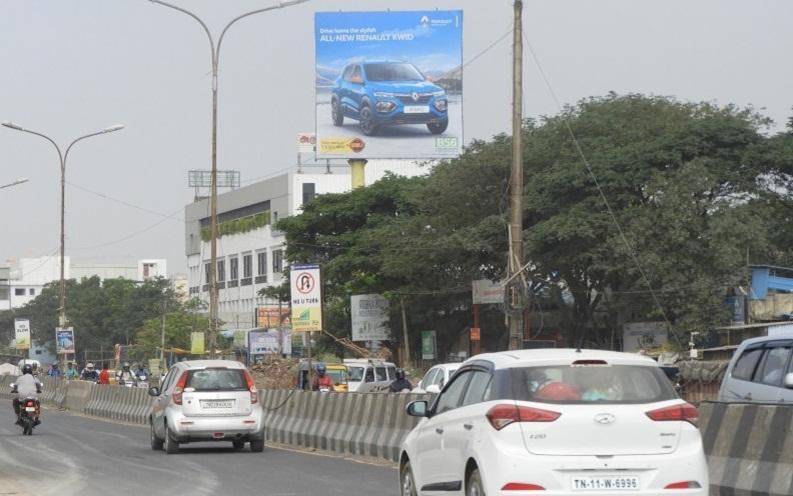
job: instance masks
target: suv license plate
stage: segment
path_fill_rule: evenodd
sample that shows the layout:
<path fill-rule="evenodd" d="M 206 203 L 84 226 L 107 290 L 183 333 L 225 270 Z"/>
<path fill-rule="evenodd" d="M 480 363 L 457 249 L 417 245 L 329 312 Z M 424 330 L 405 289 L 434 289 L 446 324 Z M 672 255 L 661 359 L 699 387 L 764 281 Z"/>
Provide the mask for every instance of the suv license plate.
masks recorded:
<path fill-rule="evenodd" d="M 233 400 L 200 400 L 201 407 L 204 409 L 231 409 L 233 406 Z"/>
<path fill-rule="evenodd" d="M 420 114 L 429 113 L 429 107 L 427 106 L 405 106 L 403 112 L 403 113 L 408 114 Z"/>
<path fill-rule="evenodd" d="M 601 477 L 572 477 L 572 490 L 586 491 L 590 490 L 597 491 L 607 490 L 628 491 L 634 491 L 639 489 L 639 478 L 634 476 L 605 476 Z"/>

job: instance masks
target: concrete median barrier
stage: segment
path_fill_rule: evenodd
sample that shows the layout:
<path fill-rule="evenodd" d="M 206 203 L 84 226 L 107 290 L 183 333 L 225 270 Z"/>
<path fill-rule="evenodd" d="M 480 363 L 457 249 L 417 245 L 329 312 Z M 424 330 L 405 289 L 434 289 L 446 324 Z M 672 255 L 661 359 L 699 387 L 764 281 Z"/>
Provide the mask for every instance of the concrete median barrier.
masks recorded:
<path fill-rule="evenodd" d="M 706 402 L 701 405 L 701 429 L 710 472 L 710 495 L 750 496 L 763 495 L 780 496 L 793 494 L 793 405 L 771 405 L 759 404 Z"/>

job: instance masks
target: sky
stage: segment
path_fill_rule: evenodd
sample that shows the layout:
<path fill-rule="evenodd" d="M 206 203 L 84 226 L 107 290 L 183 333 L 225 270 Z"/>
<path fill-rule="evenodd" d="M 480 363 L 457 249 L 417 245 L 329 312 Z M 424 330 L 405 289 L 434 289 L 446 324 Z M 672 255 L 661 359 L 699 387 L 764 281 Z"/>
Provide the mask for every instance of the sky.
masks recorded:
<path fill-rule="evenodd" d="M 113 261 L 121 259 L 167 258 L 171 273 L 185 270 L 182 212 L 194 193 L 187 185 L 187 169 L 210 167 L 210 64 L 208 42 L 199 25 L 185 15 L 143 0 L 0 0 L 0 121 L 11 121 L 49 135 L 65 146 L 71 139 L 121 122 L 125 130 L 84 140 L 71 149 L 67 169 L 67 254 L 74 258 Z M 793 28 L 793 2 L 786 0 L 670 0 L 663 2 L 628 0 L 525 1 L 525 34 L 562 104 L 611 91 L 674 96 L 682 100 L 753 105 L 775 121 L 780 131 L 793 111 Z M 244 183 L 295 165 L 296 133 L 312 131 L 314 119 L 313 17 L 316 11 L 361 10 L 460 9 L 464 10 L 464 60 L 471 61 L 464 69 L 465 139 L 486 138 L 510 129 L 511 54 L 510 35 L 481 53 L 510 30 L 512 11 L 510 0 L 313 0 L 304 4 L 251 17 L 230 28 L 220 56 L 219 169 L 240 169 Z M 0 260 L 53 254 L 58 246 L 58 160 L 54 148 L 41 138 L 0 127 L 0 185 L 25 176 L 30 182 L 0 191 Z M 216 35 L 235 15 L 271 4 L 270 0 L 171 0 L 201 16 Z M 525 116 L 555 114 L 556 107 L 527 51 L 525 70 Z"/>

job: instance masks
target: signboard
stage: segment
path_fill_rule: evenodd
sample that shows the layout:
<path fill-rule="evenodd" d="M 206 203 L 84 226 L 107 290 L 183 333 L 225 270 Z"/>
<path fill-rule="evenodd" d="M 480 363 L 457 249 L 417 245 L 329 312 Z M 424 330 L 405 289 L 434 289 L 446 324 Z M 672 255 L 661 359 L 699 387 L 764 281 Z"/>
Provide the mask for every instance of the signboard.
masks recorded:
<path fill-rule="evenodd" d="M 437 331 L 422 331 L 421 335 L 422 355 L 422 359 L 427 360 L 432 360 L 436 359 L 437 355 Z"/>
<path fill-rule="evenodd" d="M 191 332 L 191 354 L 196 355 L 203 355 L 205 352 L 205 336 L 204 332 Z"/>
<path fill-rule="evenodd" d="M 56 328 L 55 332 L 56 336 L 56 354 L 75 354 L 75 346 L 74 331 L 72 327 L 67 328 Z"/>
<path fill-rule="evenodd" d="M 388 320 L 389 320 L 389 303 L 387 299 L 378 294 L 366 294 L 362 295 L 352 295 L 351 300 L 352 341 L 372 341 L 391 340 L 392 338 Z"/>
<path fill-rule="evenodd" d="M 31 349 L 31 331 L 29 319 L 23 319 L 17 318 L 15 321 L 15 350 Z"/>
<path fill-rule="evenodd" d="M 292 336 L 290 331 L 286 330 L 279 331 L 277 330 L 252 330 L 248 332 L 248 347 L 250 355 L 269 354 L 275 354 L 282 353 L 287 355 L 291 354 L 291 346 Z"/>
<path fill-rule="evenodd" d="M 288 305 L 283 305 L 280 311 L 280 319 L 279 316 L 279 307 L 276 305 L 272 305 L 268 306 L 257 307 L 256 312 L 256 327 L 269 329 L 284 326 L 289 326 L 290 324 L 289 320 L 290 310 Z"/>
<path fill-rule="evenodd" d="M 471 329 L 470 327 L 470 341 L 481 341 L 481 329 L 476 327 L 472 327 Z"/>
<path fill-rule="evenodd" d="M 314 153 L 316 148 L 316 135 L 313 133 L 298 133 L 297 138 L 298 153 Z"/>
<path fill-rule="evenodd" d="M 291 322 L 293 332 L 312 332 L 322 330 L 321 280 L 319 265 L 292 265 L 290 273 L 291 303 Z"/>
<path fill-rule="evenodd" d="M 503 304 L 504 300 L 505 290 L 501 282 L 494 282 L 486 279 L 472 281 L 472 294 L 473 304 Z"/>
<path fill-rule="evenodd" d="M 661 322 L 635 322 L 623 324 L 623 352 L 637 352 L 641 350 L 646 350 L 659 347 L 666 343 L 668 335 L 665 323 Z"/>
<path fill-rule="evenodd" d="M 425 11 L 349 12 L 320 12 L 315 14 L 315 34 L 316 138 L 318 158 L 387 158 L 422 159 L 455 157 L 460 153 L 463 141 L 462 86 L 462 11 Z"/>
<path fill-rule="evenodd" d="M 217 187 L 239 188 L 241 183 L 240 172 L 236 170 L 217 170 Z M 211 187 L 211 170 L 188 170 L 188 183 L 189 187 Z"/>

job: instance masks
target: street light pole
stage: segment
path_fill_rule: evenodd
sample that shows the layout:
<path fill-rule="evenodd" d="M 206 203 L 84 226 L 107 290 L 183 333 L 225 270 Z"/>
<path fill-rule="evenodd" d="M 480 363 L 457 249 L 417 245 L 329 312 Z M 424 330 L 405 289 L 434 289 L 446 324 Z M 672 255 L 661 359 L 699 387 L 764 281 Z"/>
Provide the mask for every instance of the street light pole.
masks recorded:
<path fill-rule="evenodd" d="M 65 185 L 66 165 L 69 152 L 76 143 L 84 139 L 117 131 L 123 129 L 124 125 L 115 125 L 102 130 L 81 136 L 73 140 L 66 148 L 65 153 L 61 153 L 61 149 L 55 141 L 49 137 L 41 133 L 24 128 L 12 122 L 6 122 L 1 125 L 11 129 L 36 135 L 45 139 L 53 145 L 58 153 L 60 165 L 60 276 L 59 299 L 59 327 L 65 327 L 66 322 L 65 299 L 65 264 L 64 260 L 65 256 Z"/>
<path fill-rule="evenodd" d="M 28 178 L 20 178 L 10 183 L 2 185 L 0 185 L 0 189 L 10 188 L 11 187 L 28 182 Z"/>
<path fill-rule="evenodd" d="M 209 286 L 210 293 L 209 324 L 209 340 L 210 356 L 214 357 L 216 353 L 218 328 L 217 248 L 218 229 L 217 214 L 217 135 L 218 119 L 217 115 L 218 99 L 218 68 L 220 51 L 224 37 L 230 27 L 241 19 L 257 14 L 287 7 L 306 2 L 310 0 L 291 0 L 245 13 L 236 17 L 227 23 L 223 28 L 216 44 L 210 30 L 202 19 L 192 12 L 186 9 L 161 0 L 150 0 L 150 2 L 174 9 L 191 17 L 201 25 L 207 35 L 210 46 L 212 87 L 211 169 L 210 202 L 210 255 Z"/>

